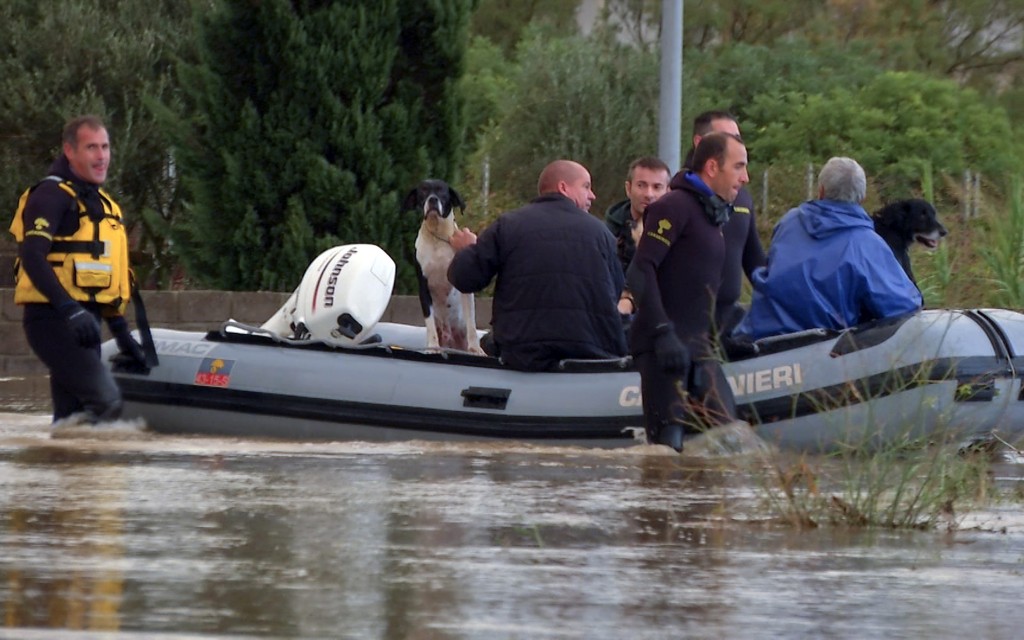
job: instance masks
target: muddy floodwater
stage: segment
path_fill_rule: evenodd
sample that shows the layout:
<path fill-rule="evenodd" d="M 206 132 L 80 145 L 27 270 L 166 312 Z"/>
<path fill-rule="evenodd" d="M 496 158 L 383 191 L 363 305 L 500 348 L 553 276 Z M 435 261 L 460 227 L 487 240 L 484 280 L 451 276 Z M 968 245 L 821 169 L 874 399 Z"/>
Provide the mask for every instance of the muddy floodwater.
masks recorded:
<path fill-rule="evenodd" d="M 439 638 L 1020 638 L 1024 627 L 1024 500 L 1010 501 L 954 516 L 956 524 L 929 531 L 798 529 L 766 521 L 758 479 L 733 464 L 669 455 L 662 448 L 641 446 L 615 451 L 486 443 L 309 443 L 154 435 L 134 424 L 52 430 L 46 411 L 45 384 L 4 380 L 0 390 L 0 638 Z M 993 465 L 993 483 L 1012 491 L 1024 481 L 1024 461 L 1008 453 Z"/>

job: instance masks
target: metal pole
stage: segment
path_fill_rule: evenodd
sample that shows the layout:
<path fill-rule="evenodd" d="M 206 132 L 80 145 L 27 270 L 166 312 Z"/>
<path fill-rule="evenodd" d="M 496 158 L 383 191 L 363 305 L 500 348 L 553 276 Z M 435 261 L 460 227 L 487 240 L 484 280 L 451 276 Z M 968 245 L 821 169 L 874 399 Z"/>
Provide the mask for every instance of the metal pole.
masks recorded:
<path fill-rule="evenodd" d="M 980 178 L 980 172 L 975 172 L 973 176 L 972 203 L 972 218 L 977 218 L 980 213 L 980 197 L 981 199 L 980 187 L 981 183 Z"/>
<path fill-rule="evenodd" d="M 765 169 L 763 173 L 762 192 L 762 205 L 760 212 L 763 220 L 768 208 L 769 192 L 769 170 Z"/>
<path fill-rule="evenodd" d="M 489 155 L 485 155 L 483 165 L 482 199 L 482 206 L 483 214 L 486 216 L 488 212 L 489 196 L 490 168 L 490 162 Z"/>
<path fill-rule="evenodd" d="M 682 32 L 683 18 L 683 0 L 662 0 L 661 61 L 660 74 L 659 131 L 658 155 L 669 167 L 673 173 L 680 168 L 681 137 L 683 40 Z"/>
<path fill-rule="evenodd" d="M 965 221 L 969 220 L 971 212 L 971 206 L 970 201 L 972 193 L 971 192 L 971 186 L 972 182 L 970 169 L 965 169 L 963 183 L 963 197 L 962 216 Z"/>

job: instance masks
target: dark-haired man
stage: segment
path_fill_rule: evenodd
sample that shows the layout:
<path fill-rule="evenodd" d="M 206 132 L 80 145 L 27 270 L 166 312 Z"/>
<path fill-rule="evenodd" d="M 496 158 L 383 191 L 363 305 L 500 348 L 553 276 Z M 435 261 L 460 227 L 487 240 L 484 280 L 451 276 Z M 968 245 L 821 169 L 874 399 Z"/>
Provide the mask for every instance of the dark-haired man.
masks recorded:
<path fill-rule="evenodd" d="M 62 134 L 62 153 L 52 164 L 47 177 L 24 193 L 10 230 L 19 245 L 19 265 L 16 277 L 15 302 L 24 306 L 23 325 L 29 345 L 49 370 L 54 422 L 75 415 L 90 423 L 115 419 L 120 415 L 122 404 L 120 390 L 100 358 L 100 318 L 105 319 L 122 353 L 138 367 L 144 367 L 146 359 L 139 344 L 132 337 L 123 314 L 131 293 L 128 253 L 128 240 L 120 207 L 101 186 L 106 180 L 111 156 L 109 134 L 97 116 L 82 116 L 69 121 Z"/>
<path fill-rule="evenodd" d="M 742 290 L 742 281 L 744 273 L 749 281 L 754 270 L 766 264 L 766 255 L 758 234 L 752 197 L 744 187 L 737 194 L 729 220 L 722 229 L 726 244 L 726 258 L 723 268 L 722 280 L 716 300 L 714 330 L 719 336 L 728 336 L 743 318 L 744 310 L 738 303 Z M 684 167 L 691 167 L 693 153 L 703 136 L 713 132 L 724 132 L 740 137 L 740 130 L 736 118 L 727 111 L 711 110 L 699 114 L 693 121 L 693 147 L 684 162 Z"/>
<path fill-rule="evenodd" d="M 625 187 L 627 198 L 615 204 L 606 211 L 605 222 L 609 229 L 616 238 L 618 255 L 624 274 L 635 252 L 636 242 L 642 233 L 643 215 L 648 205 L 662 196 L 667 190 L 671 175 L 669 167 L 661 159 L 651 156 L 635 159 L 629 166 Z M 624 290 L 618 304 L 619 312 L 626 317 L 635 312 L 635 302 L 628 290 Z"/>
<path fill-rule="evenodd" d="M 692 160 L 694 171 L 681 171 L 671 180 L 670 192 L 648 206 L 644 219 L 644 231 L 627 274 L 627 285 L 637 301 L 638 311 L 630 332 L 630 347 L 640 373 L 645 424 L 648 440 L 682 450 L 684 435 L 736 420 L 735 400 L 719 364 L 713 360 L 710 335 L 715 303 L 726 258 L 726 244 L 721 227 L 729 221 L 731 204 L 748 180 L 746 148 L 738 136 L 714 131 L 701 139 Z"/>

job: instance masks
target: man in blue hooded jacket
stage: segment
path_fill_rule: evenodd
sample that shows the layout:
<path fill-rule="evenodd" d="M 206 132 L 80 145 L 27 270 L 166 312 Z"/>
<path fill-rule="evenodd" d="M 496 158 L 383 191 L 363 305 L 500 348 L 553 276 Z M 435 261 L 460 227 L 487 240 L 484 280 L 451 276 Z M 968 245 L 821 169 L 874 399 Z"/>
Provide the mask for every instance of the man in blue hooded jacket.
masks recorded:
<path fill-rule="evenodd" d="M 908 277 L 885 242 L 875 233 L 872 220 L 860 204 L 866 196 L 866 177 L 860 165 L 850 158 L 832 157 L 819 173 L 819 199 L 806 202 L 788 212 L 775 227 L 766 265 L 752 273 L 753 294 L 750 311 L 735 333 L 756 339 L 814 328 L 843 329 L 871 320 L 889 318 L 913 312 L 922 307 L 922 294 Z"/>

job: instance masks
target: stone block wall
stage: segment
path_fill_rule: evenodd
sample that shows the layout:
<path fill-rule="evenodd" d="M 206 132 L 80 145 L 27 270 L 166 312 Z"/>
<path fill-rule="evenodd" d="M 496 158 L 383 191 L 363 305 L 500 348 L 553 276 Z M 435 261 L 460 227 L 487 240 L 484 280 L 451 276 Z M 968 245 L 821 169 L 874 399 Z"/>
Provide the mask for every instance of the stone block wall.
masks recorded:
<path fill-rule="evenodd" d="M 213 330 L 228 318 L 249 324 L 261 324 L 272 316 L 288 298 L 289 294 L 273 292 L 171 291 L 142 291 L 143 299 L 151 326 L 185 330 Z M 22 309 L 13 302 L 13 289 L 5 282 L 7 288 L 0 288 L 0 377 L 6 377 L 45 374 L 46 370 L 30 350 L 21 327 Z M 418 299 L 414 296 L 393 296 L 381 321 L 417 324 L 423 322 Z M 491 303 L 490 298 L 477 298 L 477 327 L 483 329 L 489 327 Z M 128 317 L 133 320 L 133 311 L 129 306 Z"/>
<path fill-rule="evenodd" d="M 0 228 L 0 288 L 14 286 L 14 261 L 17 255 L 17 244 L 13 241 L 13 237 L 8 233 L 6 228 Z"/>

